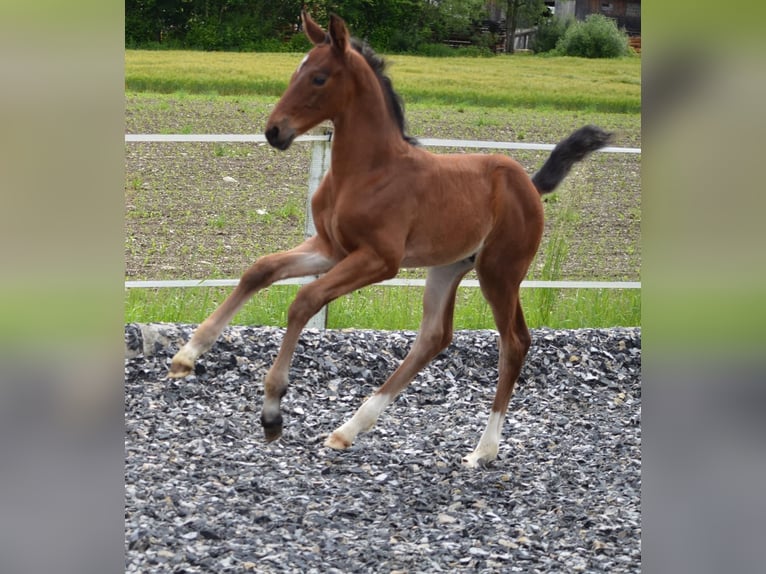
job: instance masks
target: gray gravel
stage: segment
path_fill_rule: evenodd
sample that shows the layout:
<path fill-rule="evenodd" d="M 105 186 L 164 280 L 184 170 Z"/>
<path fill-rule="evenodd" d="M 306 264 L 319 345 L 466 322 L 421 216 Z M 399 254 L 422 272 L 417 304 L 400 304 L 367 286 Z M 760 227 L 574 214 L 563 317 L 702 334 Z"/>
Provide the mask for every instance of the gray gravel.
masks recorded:
<path fill-rule="evenodd" d="M 183 380 L 164 380 L 171 356 L 192 332 L 193 325 L 126 325 L 125 396 L 126 446 L 126 572 L 532 572 L 640 572 L 641 329 L 533 330 L 533 343 L 511 404 L 497 461 L 482 470 L 463 469 L 459 460 L 473 449 L 483 429 L 495 388 L 497 350 L 493 331 L 458 331 L 451 346 L 434 360 L 383 415 L 374 430 L 360 436 L 348 452 L 335 452 L 321 446 L 325 436 L 348 418 L 398 364 L 415 338 L 412 332 L 342 331 L 305 331 L 293 363 L 290 391 L 283 401 L 285 428 L 281 440 L 265 445 L 259 424 L 263 376 L 275 356 L 283 331 L 275 328 L 230 327 L 198 364 L 196 375 Z"/>

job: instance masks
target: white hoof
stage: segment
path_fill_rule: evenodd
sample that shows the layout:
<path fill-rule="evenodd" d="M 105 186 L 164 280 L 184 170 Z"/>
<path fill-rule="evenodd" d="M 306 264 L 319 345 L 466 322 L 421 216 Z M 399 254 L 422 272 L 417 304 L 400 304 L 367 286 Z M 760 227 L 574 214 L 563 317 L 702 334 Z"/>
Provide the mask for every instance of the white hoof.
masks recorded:
<path fill-rule="evenodd" d="M 344 438 L 336 431 L 331 434 L 327 438 L 324 443 L 324 446 L 336 450 L 345 450 L 351 446 L 352 442 Z"/>
<path fill-rule="evenodd" d="M 172 360 L 171 366 L 168 373 L 168 378 L 183 378 L 193 373 L 195 360 L 194 356 L 184 347 L 176 353 Z"/>
<path fill-rule="evenodd" d="M 495 460 L 497 457 L 499 440 L 504 419 L 504 415 L 498 412 L 492 411 L 488 419 L 487 426 L 478 444 L 472 453 L 463 458 L 463 464 L 469 468 L 474 468 L 483 467 Z"/>
<path fill-rule="evenodd" d="M 489 464 L 497 458 L 497 449 L 492 450 L 490 449 L 485 449 L 481 450 L 477 449 L 462 459 L 463 465 L 468 468 L 483 468 Z"/>

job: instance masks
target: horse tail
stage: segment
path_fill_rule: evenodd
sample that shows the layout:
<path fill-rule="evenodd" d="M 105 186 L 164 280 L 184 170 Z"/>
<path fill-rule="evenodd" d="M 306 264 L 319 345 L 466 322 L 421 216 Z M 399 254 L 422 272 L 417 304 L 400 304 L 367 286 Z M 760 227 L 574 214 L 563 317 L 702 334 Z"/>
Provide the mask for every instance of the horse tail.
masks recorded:
<path fill-rule="evenodd" d="M 582 160 L 591 153 L 607 145 L 611 140 L 613 134 L 593 125 L 587 125 L 577 130 L 557 144 L 540 170 L 532 177 L 532 181 L 540 194 L 545 194 L 553 191 L 569 173 L 573 165 Z"/>

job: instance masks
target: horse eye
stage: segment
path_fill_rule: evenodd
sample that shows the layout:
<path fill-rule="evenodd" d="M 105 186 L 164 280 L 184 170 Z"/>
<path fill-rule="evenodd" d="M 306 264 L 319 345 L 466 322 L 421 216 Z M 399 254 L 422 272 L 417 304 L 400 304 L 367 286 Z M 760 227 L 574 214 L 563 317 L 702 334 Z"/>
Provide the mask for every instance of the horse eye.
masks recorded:
<path fill-rule="evenodd" d="M 321 76 L 316 76 L 312 79 L 312 83 L 317 86 L 323 86 L 326 82 L 327 78 L 328 77 L 324 76 L 319 75 Z"/>

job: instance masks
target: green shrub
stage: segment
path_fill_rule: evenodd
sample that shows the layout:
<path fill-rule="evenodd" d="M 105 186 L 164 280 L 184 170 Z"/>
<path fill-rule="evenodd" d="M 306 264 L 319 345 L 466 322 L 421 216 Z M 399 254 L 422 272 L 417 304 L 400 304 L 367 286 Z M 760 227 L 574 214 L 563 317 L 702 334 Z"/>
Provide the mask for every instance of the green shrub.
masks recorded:
<path fill-rule="evenodd" d="M 413 52 L 419 55 L 430 57 L 450 57 L 457 56 L 458 54 L 457 50 L 445 44 L 437 43 L 427 43 L 421 45 Z"/>
<path fill-rule="evenodd" d="M 195 19 L 190 21 L 185 40 L 185 43 L 192 49 L 213 51 L 222 49 L 222 44 L 217 25 L 214 23 Z"/>
<path fill-rule="evenodd" d="M 456 49 L 457 55 L 463 57 L 491 57 L 495 55 L 489 48 L 481 46 L 464 46 Z"/>
<path fill-rule="evenodd" d="M 495 55 L 490 49 L 479 46 L 469 46 L 454 48 L 448 45 L 439 43 L 428 43 L 420 45 L 416 50 L 411 52 L 412 54 L 429 57 L 447 58 L 448 57 L 490 57 Z"/>
<path fill-rule="evenodd" d="M 495 48 L 499 43 L 499 38 L 497 34 L 491 33 L 477 33 L 472 36 L 472 44 L 482 49 L 484 55 L 488 54 L 495 55 Z"/>
<path fill-rule="evenodd" d="M 416 53 L 420 48 L 422 41 L 418 35 L 409 30 L 402 30 L 396 29 L 391 31 L 390 35 L 388 36 L 387 40 L 383 40 L 380 33 L 372 35 L 375 37 L 370 38 L 370 42 L 373 47 L 396 53 Z"/>
<path fill-rule="evenodd" d="M 628 38 L 626 33 L 618 29 L 614 21 L 599 14 L 590 14 L 585 21 L 576 22 L 568 28 L 557 44 L 555 51 L 560 55 L 590 58 L 614 58 L 629 55 Z"/>
<path fill-rule="evenodd" d="M 292 36 L 289 41 L 287 45 L 290 52 L 304 53 L 309 51 L 313 46 L 303 33 L 299 33 Z"/>
<path fill-rule="evenodd" d="M 251 44 L 250 51 L 258 52 L 277 53 L 290 51 L 288 45 L 274 38 L 263 38 Z"/>
<path fill-rule="evenodd" d="M 566 31 L 572 23 L 572 19 L 547 18 L 540 23 L 537 31 L 531 44 L 531 49 L 536 53 L 543 53 L 553 51 L 559 41 L 564 35 Z"/>

